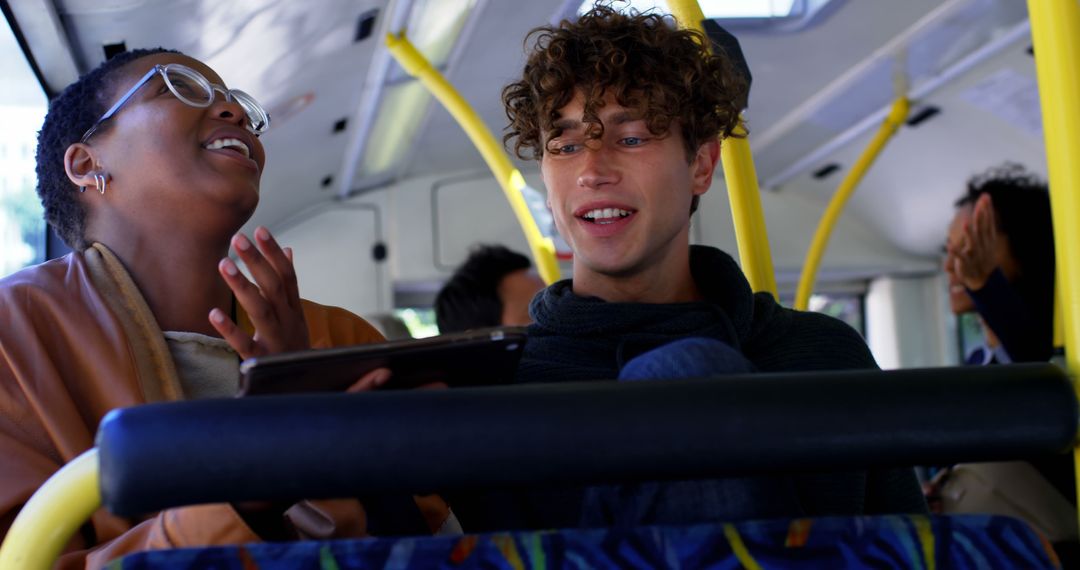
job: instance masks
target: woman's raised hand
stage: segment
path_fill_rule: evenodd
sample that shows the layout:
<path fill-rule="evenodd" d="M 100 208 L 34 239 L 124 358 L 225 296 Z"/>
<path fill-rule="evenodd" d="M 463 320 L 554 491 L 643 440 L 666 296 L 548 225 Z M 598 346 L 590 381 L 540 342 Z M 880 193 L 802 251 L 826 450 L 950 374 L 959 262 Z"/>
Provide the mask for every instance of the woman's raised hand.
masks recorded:
<path fill-rule="evenodd" d="M 954 264 L 953 271 L 967 289 L 975 291 L 982 288 L 997 265 L 998 235 L 992 201 L 988 194 L 984 194 L 976 201 L 971 218 L 964 226 L 962 239 L 960 244 L 948 252 Z"/>
<path fill-rule="evenodd" d="M 254 336 L 241 329 L 221 308 L 214 308 L 209 315 L 211 324 L 243 359 L 281 352 L 310 349 L 308 330 L 298 292 L 298 286 L 290 249 L 280 247 L 266 228 L 260 227 L 254 231 L 255 244 L 241 233 L 233 237 L 232 246 L 253 277 L 254 283 L 248 280 L 230 258 L 226 257 L 219 262 L 218 271 L 231 289 L 237 301 L 248 315 L 255 329 Z"/>

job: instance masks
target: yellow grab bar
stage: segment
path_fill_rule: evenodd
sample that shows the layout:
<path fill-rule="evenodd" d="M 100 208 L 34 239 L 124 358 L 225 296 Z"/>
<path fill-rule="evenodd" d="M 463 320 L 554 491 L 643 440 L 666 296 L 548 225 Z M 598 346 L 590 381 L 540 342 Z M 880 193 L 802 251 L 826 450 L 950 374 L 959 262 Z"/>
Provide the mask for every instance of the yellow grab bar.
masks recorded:
<path fill-rule="evenodd" d="M 1075 0 L 1029 0 L 1028 4 L 1043 122 L 1055 241 L 1058 293 L 1060 297 L 1066 366 L 1079 395 L 1080 387 L 1076 377 L 1080 372 L 1080 256 L 1074 253 L 1075 244 L 1080 243 L 1080 126 L 1080 58 L 1080 4 Z M 1074 461 L 1080 473 L 1080 447 L 1074 450 Z M 1080 477 L 1076 482 L 1080 490 Z"/>
<path fill-rule="evenodd" d="M 848 200 L 868 170 L 891 138 L 906 119 L 909 109 L 909 102 L 905 96 L 895 100 L 889 113 L 875 136 L 841 183 L 826 209 L 820 221 L 805 260 L 797 289 L 794 308 L 798 310 L 807 310 L 819 266 L 831 234 Z"/>
<path fill-rule="evenodd" d="M 9 530 L 0 549 L 0 570 L 48 570 L 52 567 L 72 537 L 100 506 L 98 450 L 93 448 L 78 456 L 59 470 L 42 485 L 22 508 Z"/>
<path fill-rule="evenodd" d="M 740 264 L 754 292 L 768 292 L 777 298 L 777 288 L 756 172 L 741 116 L 738 133 L 745 136 L 725 138 L 721 143 L 721 160 L 731 208 Z M 702 24 L 704 17 L 697 0 L 669 0 L 669 7 L 677 23 L 683 27 L 705 34 Z"/>
<path fill-rule="evenodd" d="M 1053 328 L 1052 340 L 1054 349 L 1064 346 L 1064 321 L 1062 295 L 1062 285 L 1060 281 L 1060 274 L 1055 267 L 1055 284 L 1054 295 L 1053 318 L 1052 324 Z"/>
<path fill-rule="evenodd" d="M 450 113 L 460 125 L 481 154 L 503 190 L 523 230 L 541 278 L 549 284 L 558 280 L 560 276 L 553 240 L 542 234 L 522 195 L 522 191 L 526 186 L 523 176 L 512 164 L 500 144 L 475 112 L 456 90 L 425 58 L 403 34 L 398 35 L 388 34 L 386 40 L 389 51 L 404 69 L 419 80 Z"/>
<path fill-rule="evenodd" d="M 752 289 L 756 292 L 769 292 L 777 299 L 777 288 L 755 167 L 747 138 L 729 137 L 721 142 L 721 159 L 729 198 L 740 261 Z M 739 131 L 746 132 L 742 128 L 740 119 Z"/>
<path fill-rule="evenodd" d="M 1077 215 L 1080 210 L 1080 141 L 1076 138 L 1080 130 L 1080 110 L 1075 105 L 1080 98 L 1080 65 L 1075 56 L 1080 50 L 1080 7 L 1075 0 L 1042 0 L 1028 2 L 1034 47 L 1038 54 L 1036 64 L 1044 126 L 1057 258 L 1057 268 L 1063 308 L 1063 324 L 1067 366 L 1074 375 L 1080 370 L 1080 284 L 1080 256 L 1069 255 L 1080 236 Z"/>

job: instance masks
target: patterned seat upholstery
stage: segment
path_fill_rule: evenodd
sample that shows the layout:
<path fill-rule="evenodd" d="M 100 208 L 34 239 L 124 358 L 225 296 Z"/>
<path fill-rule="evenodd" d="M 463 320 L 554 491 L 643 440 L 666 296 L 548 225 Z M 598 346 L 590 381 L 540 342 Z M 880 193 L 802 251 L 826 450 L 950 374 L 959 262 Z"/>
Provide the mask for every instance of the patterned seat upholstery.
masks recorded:
<path fill-rule="evenodd" d="M 266 544 L 136 553 L 114 562 L 111 568 L 127 570 L 216 568 L 234 570 L 341 570 L 365 568 L 745 568 L 801 568 L 812 569 L 869 568 L 969 569 L 1006 568 L 1061 568 L 1048 542 L 1023 522 L 1006 517 L 973 515 L 965 516 L 891 516 L 758 521 L 681 527 L 644 527 L 628 530 L 571 530 L 470 535 L 462 537 L 430 537 Z"/>

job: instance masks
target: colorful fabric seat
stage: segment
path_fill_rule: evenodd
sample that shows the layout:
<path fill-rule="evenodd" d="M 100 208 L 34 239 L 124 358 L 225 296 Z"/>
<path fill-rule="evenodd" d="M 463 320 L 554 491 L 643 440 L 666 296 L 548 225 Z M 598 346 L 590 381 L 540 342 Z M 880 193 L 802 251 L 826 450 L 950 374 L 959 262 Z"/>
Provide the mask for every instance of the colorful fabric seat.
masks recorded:
<path fill-rule="evenodd" d="M 1048 542 L 1024 523 L 1007 517 L 973 515 L 944 517 L 893 516 L 756 521 L 740 523 L 675 527 L 646 527 L 624 530 L 598 529 L 484 534 L 459 537 L 421 537 L 269 544 L 146 552 L 130 555 L 111 564 L 114 570 L 184 569 L 211 568 L 226 570 L 341 570 L 365 568 L 510 568 L 794 568 L 817 569 L 860 568 L 909 568 L 929 570 L 1007 568 L 1061 568 Z"/>

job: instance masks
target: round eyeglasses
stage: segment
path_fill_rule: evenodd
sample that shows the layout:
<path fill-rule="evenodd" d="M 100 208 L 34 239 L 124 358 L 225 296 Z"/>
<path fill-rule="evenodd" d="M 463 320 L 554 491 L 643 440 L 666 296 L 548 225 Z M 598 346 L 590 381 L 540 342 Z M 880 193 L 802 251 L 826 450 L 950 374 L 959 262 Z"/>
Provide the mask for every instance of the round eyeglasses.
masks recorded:
<path fill-rule="evenodd" d="M 243 109 L 247 118 L 246 128 L 257 136 L 269 129 L 270 119 L 269 115 L 265 110 L 254 98 L 240 90 L 228 89 L 221 85 L 212 83 L 196 70 L 180 64 L 159 65 L 153 67 L 86 131 L 81 140 L 85 142 L 94 134 L 99 126 L 118 112 L 121 107 L 144 85 L 158 74 L 162 76 L 164 83 L 174 96 L 187 105 L 198 108 L 206 108 L 213 104 L 216 91 L 222 92 L 228 102 L 236 101 Z"/>

